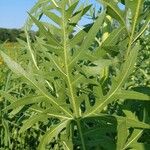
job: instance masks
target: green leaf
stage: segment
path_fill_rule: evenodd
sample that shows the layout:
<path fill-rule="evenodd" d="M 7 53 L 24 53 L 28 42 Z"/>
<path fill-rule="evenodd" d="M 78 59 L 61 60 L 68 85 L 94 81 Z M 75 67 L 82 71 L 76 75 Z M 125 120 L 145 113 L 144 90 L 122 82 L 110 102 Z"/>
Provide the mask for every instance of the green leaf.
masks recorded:
<path fill-rule="evenodd" d="M 9 146 L 11 142 L 10 141 L 11 138 L 10 131 L 7 120 L 3 119 L 2 120 L 2 125 L 4 128 L 4 140 L 3 138 L 4 142 L 4 146 L 7 147 Z"/>
<path fill-rule="evenodd" d="M 34 52 L 31 46 L 31 43 L 30 38 L 27 32 L 27 29 L 25 29 L 25 33 L 27 41 L 27 47 L 29 50 L 31 56 L 31 60 L 32 58 L 33 63 L 37 69 L 39 69 L 37 65 L 37 63 Z"/>
<path fill-rule="evenodd" d="M 138 120 L 132 112 L 124 110 L 124 112 L 126 115 L 126 117 L 116 116 L 115 116 L 118 122 L 125 121 L 126 121 L 126 125 L 128 128 L 133 127 L 131 128 L 142 129 L 149 129 L 150 127 L 150 125 L 141 121 Z"/>
<path fill-rule="evenodd" d="M 107 59 L 98 59 L 100 60 L 95 60 L 97 61 L 91 62 L 95 65 L 93 66 L 85 66 L 81 68 L 85 71 L 86 74 L 95 75 L 99 75 L 103 76 L 102 73 L 104 69 L 109 67 L 110 66 L 114 64 L 115 63 L 111 60 Z"/>
<path fill-rule="evenodd" d="M 116 96 L 116 98 L 129 99 L 134 100 L 132 99 L 137 100 L 146 101 L 150 101 L 150 96 L 149 95 L 134 91 L 125 90 L 121 90 L 120 92 L 119 90 Z"/>
<path fill-rule="evenodd" d="M 26 76 L 27 75 L 25 71 L 21 66 L 21 65 L 18 64 L 14 61 L 7 55 L 3 52 L 1 51 L 0 53 L 3 58 L 3 59 L 7 64 L 9 68 L 11 68 L 12 71 L 19 75 L 21 75 Z"/>
<path fill-rule="evenodd" d="M 127 7 L 127 11 L 131 11 L 132 15 L 132 19 L 131 30 L 131 40 L 133 40 L 134 34 L 135 32 L 138 19 L 138 18 L 140 15 L 142 11 L 143 7 L 141 6 L 143 6 L 143 2 L 145 1 L 141 0 L 135 0 L 131 1 L 129 0 L 125 0 L 125 3 Z"/>
<path fill-rule="evenodd" d="M 3 110 L 6 110 L 15 109 L 21 106 L 23 106 L 31 104 L 38 103 L 44 101 L 48 101 L 48 99 L 47 99 L 43 96 L 27 96 L 29 97 L 25 97 L 17 100 L 12 103 Z"/>
<path fill-rule="evenodd" d="M 59 41 L 57 41 L 49 31 L 45 28 L 41 22 L 36 19 L 36 18 L 29 14 L 34 23 L 37 25 L 43 35 L 46 36 L 46 37 L 51 44 L 56 46 L 60 46 Z"/>
<path fill-rule="evenodd" d="M 43 10 L 43 13 L 53 21 L 58 25 L 62 24 L 61 23 L 61 18 L 57 15 L 49 11 Z"/>
<path fill-rule="evenodd" d="M 88 112 L 85 116 L 87 116 L 91 115 L 96 112 L 98 111 L 99 112 L 103 110 L 107 105 L 115 100 L 116 100 L 115 94 L 118 92 L 123 85 L 124 83 L 132 72 L 134 68 L 135 62 L 136 61 L 139 47 L 139 45 L 135 45 L 135 46 L 132 50 L 130 54 L 130 55 L 125 62 L 124 64 L 123 62 L 122 68 L 121 68 L 119 73 L 118 74 L 114 79 L 112 82 L 112 85 L 110 91 L 106 94 L 108 95 L 103 96 L 100 100 L 95 103 L 94 107 L 91 107 L 89 112 L 89 109 Z"/>
<path fill-rule="evenodd" d="M 117 5 L 117 2 L 116 2 L 112 0 L 102 0 L 103 3 L 106 4 L 107 8 L 107 13 L 118 21 L 126 27 L 125 19 L 124 15 L 125 17 L 125 14 L 122 10 L 121 11 Z"/>
<path fill-rule="evenodd" d="M 18 99 L 12 96 L 12 95 L 5 91 L 0 90 L 0 96 L 6 98 L 8 101 L 12 103 Z"/>
<path fill-rule="evenodd" d="M 66 11 L 66 15 L 67 19 L 70 19 L 72 17 L 73 13 L 75 10 L 75 9 L 77 6 L 79 2 L 78 0 L 72 4 Z"/>
<path fill-rule="evenodd" d="M 68 21 L 69 26 L 70 25 L 68 29 L 68 33 L 71 34 L 74 32 L 74 28 L 79 22 L 84 15 L 88 12 L 92 5 L 89 5 L 85 7 L 82 7 L 82 9 L 79 9 L 76 11 L 75 12 L 72 16 Z M 69 15 L 65 12 L 66 13 L 66 17 L 65 17 L 67 20 L 67 15 Z"/>
<path fill-rule="evenodd" d="M 122 149 L 124 146 L 126 142 L 128 135 L 128 129 L 126 120 L 121 122 L 120 122 L 117 128 L 118 135 L 117 136 L 117 150 L 122 150 Z"/>
<path fill-rule="evenodd" d="M 135 36 L 132 43 L 134 43 L 145 31 L 147 29 L 150 22 L 150 13 L 149 13 L 146 19 L 144 24 L 141 28 L 140 30 Z"/>
<path fill-rule="evenodd" d="M 149 129 L 150 127 L 150 125 L 139 121 L 137 120 L 128 118 L 127 121 L 128 126 L 131 127 L 136 128 L 139 129 L 137 128 L 145 129 Z"/>
<path fill-rule="evenodd" d="M 118 28 L 113 30 L 109 35 L 107 39 L 106 37 L 106 39 L 102 44 L 101 46 L 103 47 L 108 46 L 112 46 L 116 45 L 116 44 L 121 36 L 123 36 L 123 34 L 127 34 L 125 32 L 125 27 L 122 27 L 122 26 Z"/>
<path fill-rule="evenodd" d="M 46 150 L 45 146 L 50 142 L 52 141 L 52 139 L 56 137 L 57 139 L 58 134 L 62 133 L 61 132 L 65 127 L 67 123 L 67 121 L 60 121 L 62 122 L 50 128 L 49 131 L 48 130 L 42 138 L 38 147 L 38 150 Z"/>
<path fill-rule="evenodd" d="M 134 129 L 134 130 L 131 136 L 128 140 L 124 147 L 122 149 L 124 150 L 130 147 L 132 147 L 133 142 L 134 143 L 137 143 L 138 138 L 140 137 L 143 132 L 143 130 L 139 129 Z"/>
<path fill-rule="evenodd" d="M 98 18 L 93 25 L 89 31 L 87 36 L 81 45 L 80 49 L 83 51 L 88 49 L 92 43 L 95 38 L 97 33 L 99 30 L 101 25 L 102 25 L 105 15 L 105 11 L 101 13 Z"/>
<path fill-rule="evenodd" d="M 31 116 L 31 117 L 24 122 L 22 127 L 20 128 L 19 132 L 22 133 L 24 132 L 31 127 L 36 123 L 40 122 L 38 121 L 43 121 L 44 122 L 49 116 L 47 114 L 43 113 L 41 114 L 39 114 Z"/>
<path fill-rule="evenodd" d="M 86 36 L 87 34 L 84 30 L 83 28 L 82 30 L 77 33 L 70 41 L 70 45 L 71 47 L 75 47 L 76 45 L 81 43 Z"/>
<path fill-rule="evenodd" d="M 137 143 L 139 142 L 132 144 L 131 147 L 137 150 L 148 150 L 150 146 L 150 144 L 144 143 Z"/>
<path fill-rule="evenodd" d="M 12 60 L 9 56 L 2 52 L 1 53 L 1 54 L 4 60 L 7 64 L 10 69 L 16 73 L 18 73 L 28 80 L 33 85 L 40 91 L 43 96 L 45 96 L 46 99 L 50 99 L 48 100 L 55 105 L 53 106 L 57 106 L 56 107 L 61 109 L 64 112 L 70 116 L 72 116 L 69 111 L 65 108 L 64 108 L 58 104 L 59 103 L 55 101 L 53 95 L 52 97 L 49 93 L 48 95 L 47 93 L 44 89 L 43 91 L 43 87 L 41 87 L 39 83 L 35 80 L 32 74 L 26 72 L 19 64 Z"/>
<path fill-rule="evenodd" d="M 80 51 L 78 52 L 70 63 L 71 64 L 77 60 L 78 60 L 79 57 L 80 59 L 80 55 L 84 53 L 84 52 L 88 50 L 89 46 L 90 47 L 94 40 L 99 30 L 101 25 L 102 25 L 105 15 L 105 12 L 102 12 L 99 16 L 98 18 L 93 25 L 89 31 L 86 38 L 85 38 L 80 47 Z"/>

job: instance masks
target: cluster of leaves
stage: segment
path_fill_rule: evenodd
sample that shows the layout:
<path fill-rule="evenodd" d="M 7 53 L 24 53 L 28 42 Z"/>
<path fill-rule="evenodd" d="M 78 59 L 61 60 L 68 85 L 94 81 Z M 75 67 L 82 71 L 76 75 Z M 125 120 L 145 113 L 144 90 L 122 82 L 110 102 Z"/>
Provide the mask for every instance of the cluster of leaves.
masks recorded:
<path fill-rule="evenodd" d="M 17 42 L 17 38 L 24 40 L 25 40 L 25 35 L 23 30 L 21 29 L 14 29 L 0 28 L 0 43 L 2 43 L 6 41 L 11 42 Z M 30 30 L 29 33 L 30 36 L 32 41 L 34 41 L 35 37 L 35 35 L 38 35 L 38 32 L 37 32 Z"/>
<path fill-rule="evenodd" d="M 39 0 L 33 9 L 31 10 L 30 17 L 25 27 L 27 42 L 19 40 L 24 50 L 21 58 L 14 60 L 1 50 L 1 56 L 7 65 L 16 75 L 13 74 L 9 85 L 2 83 L 9 88 L 1 88 L 0 94 L 5 102 L 3 108 L 2 120 L 14 120 L 22 127 L 17 130 L 17 134 L 22 135 L 29 132 L 35 134 L 33 138 L 37 137 L 39 141 L 34 142 L 38 144 L 38 150 L 55 149 L 66 149 L 70 150 L 75 149 L 89 150 L 93 149 L 106 150 L 146 149 L 149 145 L 149 141 L 143 140 L 148 136 L 142 134 L 144 130 L 150 128 L 149 121 L 150 112 L 148 105 L 150 101 L 149 74 L 148 64 L 144 62 L 142 63 L 147 66 L 142 67 L 141 60 L 148 62 L 149 55 L 148 48 L 143 49 L 148 42 L 145 38 L 147 35 L 145 32 L 149 24 L 150 18 L 149 8 L 144 6 L 144 0 L 131 0 L 117 0 L 102 0 L 100 11 L 93 13 L 94 19 L 82 26 L 80 24 L 86 14 L 90 12 L 92 5 L 84 5 L 78 0 L 47 0 L 45 1 Z M 39 35 L 33 44 L 27 32 L 33 23 L 39 28 Z M 36 129 L 44 131 L 45 134 L 42 133 L 36 134 Z M 144 76 L 144 79 L 142 75 L 138 77 L 139 67 Z M 126 9 L 120 9 L 117 4 L 122 4 Z M 46 22 L 43 21 L 42 17 L 50 19 Z M 133 106 L 140 106 L 140 112 Z M 7 133 L 5 133 L 6 144 L 8 140 Z M 15 84 L 15 93 L 11 90 Z M 5 129 L 7 127 L 2 123 Z M 3 133 L 8 130 L 4 129 Z M 143 84 L 138 82 L 146 82 Z M 32 134 L 28 139 L 32 138 Z"/>
<path fill-rule="evenodd" d="M 11 41 L 12 42 L 16 42 L 16 38 L 19 38 L 21 33 L 23 32 L 21 30 L 13 29 L 8 29 L 0 28 L 0 43 L 5 42 L 7 40 Z"/>

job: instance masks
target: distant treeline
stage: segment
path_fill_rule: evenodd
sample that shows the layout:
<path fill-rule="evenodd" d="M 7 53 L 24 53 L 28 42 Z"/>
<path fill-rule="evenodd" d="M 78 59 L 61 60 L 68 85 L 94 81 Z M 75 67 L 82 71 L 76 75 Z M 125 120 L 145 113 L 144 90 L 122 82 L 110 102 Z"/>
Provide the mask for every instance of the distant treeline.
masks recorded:
<path fill-rule="evenodd" d="M 19 29 L 12 29 L 0 28 L 0 43 L 2 43 L 6 41 L 13 42 L 17 42 L 17 38 L 19 38 L 25 40 L 26 40 L 25 35 L 23 30 Z M 34 31 L 30 31 L 29 33 L 32 41 L 33 39 L 34 41 L 34 39 L 37 34 L 38 33 Z"/>

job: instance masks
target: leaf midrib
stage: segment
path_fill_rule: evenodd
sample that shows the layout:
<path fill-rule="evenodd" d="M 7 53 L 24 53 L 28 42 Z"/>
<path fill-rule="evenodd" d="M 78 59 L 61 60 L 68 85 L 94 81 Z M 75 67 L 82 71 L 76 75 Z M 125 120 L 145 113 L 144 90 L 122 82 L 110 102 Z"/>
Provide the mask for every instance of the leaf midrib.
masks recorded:
<path fill-rule="evenodd" d="M 67 36 L 65 22 L 65 13 L 63 9 L 62 14 L 62 24 L 63 38 L 63 42 L 64 58 L 64 64 L 66 72 L 65 74 L 66 74 L 68 84 L 69 92 L 70 90 L 71 101 L 75 117 L 74 115 L 74 117 L 78 118 L 79 117 L 79 113 L 77 109 L 77 105 L 75 97 L 73 93 L 73 88 L 71 82 L 69 71 L 68 60 L 67 53 L 69 45 L 67 45 Z"/>
<path fill-rule="evenodd" d="M 133 38 L 135 30 L 138 17 L 140 11 L 142 0 L 138 0 L 137 8 L 135 14 L 133 21 L 133 25 L 131 33 L 131 40 L 132 42 Z"/>
<path fill-rule="evenodd" d="M 124 150 L 130 146 L 128 145 L 131 145 L 139 136 L 140 135 L 142 134 L 143 130 L 142 131 L 138 131 L 140 132 L 129 142 L 120 150 Z"/>
<path fill-rule="evenodd" d="M 28 80 L 40 91 L 43 95 L 44 96 L 47 98 L 54 104 L 59 108 L 65 113 L 71 117 L 73 116 L 61 106 L 50 97 L 40 88 L 36 85 L 38 84 L 36 84 L 26 75 L 24 75 L 26 78 Z"/>
<path fill-rule="evenodd" d="M 125 27 L 126 27 L 126 24 L 124 20 L 121 15 L 117 12 L 113 6 L 108 3 L 109 2 L 104 1 L 105 4 L 106 2 L 106 6 L 107 5 L 114 10 L 114 11 L 120 18 Z"/>
<path fill-rule="evenodd" d="M 133 21 L 133 27 L 132 25 L 131 35 L 129 40 L 129 44 L 125 57 L 128 57 L 129 52 L 130 52 L 131 47 L 133 43 L 132 41 L 135 41 L 133 39 L 135 30 L 138 17 L 140 9 L 140 7 L 142 0 L 138 0 L 137 8 L 135 14 Z"/>

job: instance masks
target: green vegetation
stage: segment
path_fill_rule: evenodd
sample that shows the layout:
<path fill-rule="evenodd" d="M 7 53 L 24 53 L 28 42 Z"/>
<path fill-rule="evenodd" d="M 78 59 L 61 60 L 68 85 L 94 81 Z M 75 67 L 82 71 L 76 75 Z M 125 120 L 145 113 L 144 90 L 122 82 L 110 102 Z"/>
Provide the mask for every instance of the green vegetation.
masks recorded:
<path fill-rule="evenodd" d="M 150 63 L 150 17 L 148 1 L 140 0 L 102 0 L 100 10 L 94 9 L 94 5 L 84 4 L 77 0 L 51 0 L 43 1 L 39 0 L 30 12 L 29 17 L 24 29 L 26 38 L 25 40 L 19 39 L 10 51 L 9 44 L 4 43 L 0 48 L 1 49 L 0 70 L 0 119 L 0 150 L 103 150 L 149 150 L 150 144 Z M 40 29 L 33 43 L 28 31 L 31 31 L 32 25 L 36 25 Z M 118 4 L 124 5 L 125 9 L 119 9 Z M 46 16 L 50 20 L 43 21 Z M 85 17 L 90 18 L 86 22 Z M 80 26 L 83 21 L 84 25 Z"/>
<path fill-rule="evenodd" d="M 17 38 L 24 40 L 25 40 L 25 35 L 23 30 L 21 29 L 10 29 L 0 28 L 0 43 L 7 42 L 5 41 L 12 42 L 17 42 Z M 33 30 L 29 31 L 29 35 L 30 35 L 32 41 L 33 41 L 35 37 L 38 33 L 39 32 L 31 31 Z"/>
<path fill-rule="evenodd" d="M 9 40 L 9 42 L 16 42 L 16 38 L 20 38 L 20 36 L 23 32 L 23 31 L 16 29 L 8 29 L 0 28 L 0 41 L 1 43 L 6 41 Z"/>

